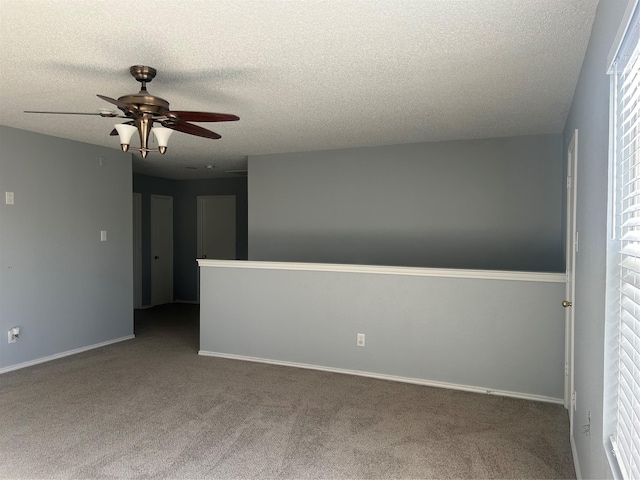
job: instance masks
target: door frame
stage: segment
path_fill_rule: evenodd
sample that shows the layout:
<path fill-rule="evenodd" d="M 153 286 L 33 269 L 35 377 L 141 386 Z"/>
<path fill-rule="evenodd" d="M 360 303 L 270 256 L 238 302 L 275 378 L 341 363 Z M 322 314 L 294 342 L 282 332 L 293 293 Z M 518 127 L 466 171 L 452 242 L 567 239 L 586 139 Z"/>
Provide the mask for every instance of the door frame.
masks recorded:
<path fill-rule="evenodd" d="M 196 197 L 197 211 L 196 210 L 197 218 L 197 258 L 199 259 L 203 258 L 203 224 L 202 217 L 203 213 L 202 206 L 202 200 L 210 198 L 227 198 L 232 197 L 234 200 L 234 209 L 237 216 L 237 195 L 204 195 Z M 200 303 L 200 268 L 197 266 L 197 302 Z M 235 249 L 237 255 L 237 245 Z M 237 227 L 237 219 L 236 221 L 236 229 Z"/>
<path fill-rule="evenodd" d="M 154 303 L 154 281 L 153 274 L 154 270 L 153 266 L 154 256 L 154 240 L 153 217 L 154 219 L 153 211 L 154 199 L 170 200 L 171 212 L 171 219 L 170 224 L 171 230 L 171 234 L 169 238 L 170 244 L 169 274 L 171 281 L 170 299 L 169 303 L 173 302 L 174 290 L 173 279 L 174 271 L 173 232 L 174 227 L 173 222 L 173 196 L 151 194 L 150 197 L 150 218 L 151 222 L 150 229 L 151 234 L 150 237 L 150 267 L 151 299 L 150 297 L 151 306 L 159 305 L 163 303 Z"/>
<path fill-rule="evenodd" d="M 202 207 L 202 200 L 213 198 L 234 198 L 234 209 L 237 215 L 237 195 L 204 195 L 202 196 L 197 196 L 197 257 L 198 259 L 202 258 L 203 252 L 203 238 L 202 240 L 203 232 L 203 225 L 202 216 L 203 212 Z M 236 249 L 236 256 L 237 254 L 237 247 Z"/>
<path fill-rule="evenodd" d="M 565 389 L 564 407 L 569 410 L 570 430 L 570 436 L 573 436 L 573 417 L 576 407 L 574 376 L 574 353 L 575 347 L 574 343 L 575 331 L 575 283 L 576 255 L 579 249 L 576 213 L 577 197 L 578 141 L 578 129 L 573 132 L 567 151 L 567 173 L 566 206 L 567 210 L 566 225 L 566 273 L 567 277 L 565 293 L 565 300 L 571 303 L 571 306 L 565 308 Z"/>
<path fill-rule="evenodd" d="M 138 309 L 142 308 L 142 194 L 134 192 L 132 199 L 133 203 L 133 280 L 134 290 L 133 295 L 134 299 L 133 303 L 134 309 Z"/>

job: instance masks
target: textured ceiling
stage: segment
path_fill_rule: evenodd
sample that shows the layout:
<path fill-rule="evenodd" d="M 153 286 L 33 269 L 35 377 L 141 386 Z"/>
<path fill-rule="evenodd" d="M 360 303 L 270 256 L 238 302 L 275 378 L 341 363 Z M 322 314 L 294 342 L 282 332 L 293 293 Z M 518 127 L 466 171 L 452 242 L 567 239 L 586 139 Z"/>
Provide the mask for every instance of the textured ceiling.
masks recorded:
<path fill-rule="evenodd" d="M 112 106 L 96 97 L 96 93 L 115 98 L 138 91 L 139 85 L 128 72 L 131 65 L 147 65 L 158 69 L 158 75 L 148 86 L 149 92 L 168 100 L 172 109 L 234 113 L 241 121 L 200 125 L 218 132 L 223 138 L 214 141 L 177 132 L 170 139 L 168 153 L 134 159 L 134 172 L 176 179 L 224 177 L 226 170 L 246 168 L 246 155 L 337 148 L 562 132 L 582 63 L 598 0 L 212 0 L 208 1 L 110 0 L 0 0 L 0 124 L 119 149 L 117 138 L 109 136 L 114 120 L 100 117 L 23 114 L 24 110 L 95 112 Z"/>

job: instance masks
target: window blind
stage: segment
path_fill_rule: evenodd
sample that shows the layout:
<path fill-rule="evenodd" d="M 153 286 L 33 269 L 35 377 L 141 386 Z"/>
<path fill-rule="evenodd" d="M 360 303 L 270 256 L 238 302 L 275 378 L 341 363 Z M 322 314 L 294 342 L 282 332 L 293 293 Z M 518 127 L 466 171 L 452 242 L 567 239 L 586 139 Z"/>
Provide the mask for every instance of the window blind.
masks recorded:
<path fill-rule="evenodd" d="M 624 37 L 613 71 L 613 122 L 614 156 L 613 160 L 614 176 L 613 194 L 614 208 L 614 243 L 618 248 L 618 265 L 615 283 L 617 287 L 615 324 L 617 341 L 614 353 L 616 370 L 615 417 L 615 427 L 611 439 L 620 472 L 625 479 L 640 479 L 640 64 L 638 42 L 638 15 L 636 11 Z"/>

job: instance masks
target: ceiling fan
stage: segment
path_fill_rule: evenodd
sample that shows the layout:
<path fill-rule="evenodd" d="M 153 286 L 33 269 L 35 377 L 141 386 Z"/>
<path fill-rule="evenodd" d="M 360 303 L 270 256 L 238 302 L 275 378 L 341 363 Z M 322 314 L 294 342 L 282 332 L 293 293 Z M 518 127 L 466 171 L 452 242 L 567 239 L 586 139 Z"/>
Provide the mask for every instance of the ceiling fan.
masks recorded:
<path fill-rule="evenodd" d="M 130 140 L 134 133 L 139 132 L 141 157 L 145 158 L 148 152 L 157 150 L 148 148 L 149 135 L 152 131 L 158 142 L 158 151 L 162 154 L 166 153 L 168 139 L 174 130 L 189 134 L 212 139 L 222 138 L 219 134 L 189 122 L 214 122 L 237 121 L 239 117 L 231 114 L 188 111 L 173 111 L 169 109 L 169 102 L 162 98 L 147 93 L 146 84 L 156 76 L 156 70 L 152 67 L 136 65 L 129 68 L 131 75 L 141 83 L 141 90 L 136 94 L 126 95 L 116 99 L 101 95 L 96 96 L 116 106 L 121 110 L 122 114 L 106 109 L 102 109 L 97 113 L 60 112 L 27 111 L 23 113 L 91 115 L 98 115 L 102 117 L 129 119 L 129 121 L 116 125 L 109 135 L 120 135 L 121 149 L 126 152 L 129 148 Z M 161 126 L 154 126 L 155 122 Z"/>

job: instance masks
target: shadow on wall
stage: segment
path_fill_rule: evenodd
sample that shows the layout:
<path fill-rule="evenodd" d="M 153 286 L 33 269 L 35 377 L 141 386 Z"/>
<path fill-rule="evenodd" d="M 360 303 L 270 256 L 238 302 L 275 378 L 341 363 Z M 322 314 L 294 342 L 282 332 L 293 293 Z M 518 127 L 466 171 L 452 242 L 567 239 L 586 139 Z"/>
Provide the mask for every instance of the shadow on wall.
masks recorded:
<path fill-rule="evenodd" d="M 562 134 L 549 134 L 492 139 L 440 142 L 266 155 L 249 157 L 249 260 L 291 261 L 496 270 L 563 271 L 563 167 Z"/>
<path fill-rule="evenodd" d="M 520 238 L 499 240 L 471 233 L 463 236 L 434 235 L 424 236 L 400 236 L 388 234 L 348 235 L 289 235 L 279 238 L 276 234 L 262 240 L 258 234 L 251 239 L 260 244 L 259 253 L 253 255 L 252 260 L 302 262 L 315 263 L 335 263 L 415 267 L 546 272 L 562 272 L 562 253 L 557 247 L 557 239 L 550 236 L 546 238 L 524 236 Z M 288 241 L 302 246 L 293 251 L 282 248 Z"/>

